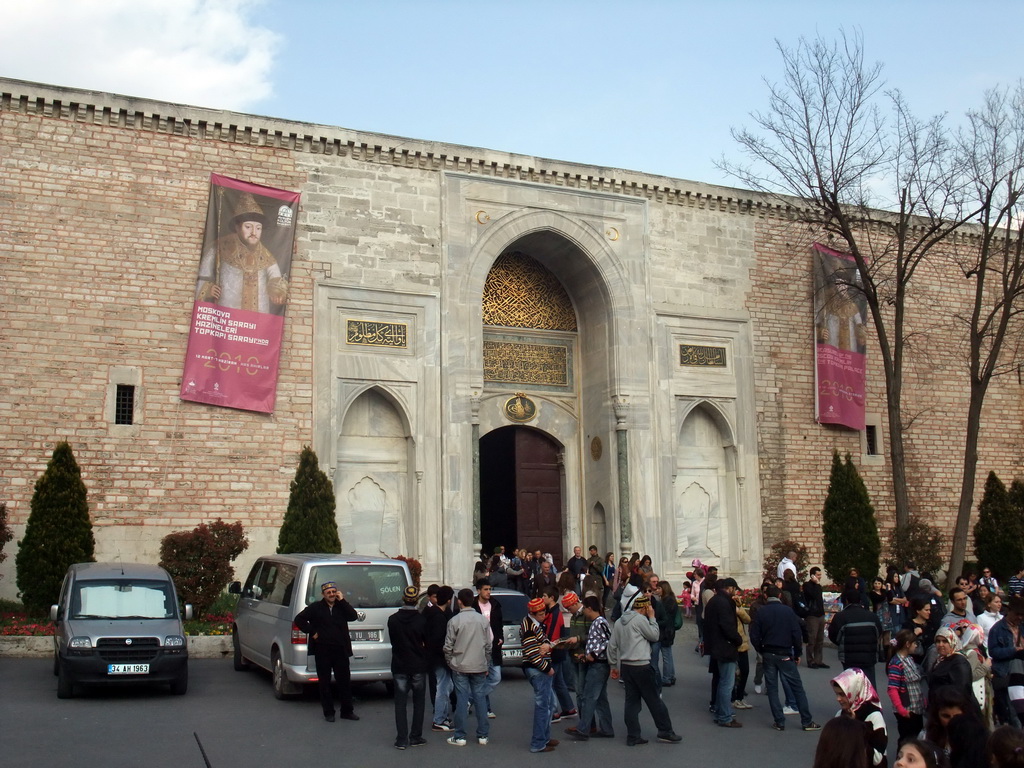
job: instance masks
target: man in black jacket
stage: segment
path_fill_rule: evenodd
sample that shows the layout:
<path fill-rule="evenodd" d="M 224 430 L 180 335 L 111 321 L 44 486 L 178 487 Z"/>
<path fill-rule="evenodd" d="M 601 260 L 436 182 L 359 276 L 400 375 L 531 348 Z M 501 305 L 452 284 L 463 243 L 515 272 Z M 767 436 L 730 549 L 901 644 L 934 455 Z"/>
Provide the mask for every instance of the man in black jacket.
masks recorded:
<path fill-rule="evenodd" d="M 391 669 L 394 682 L 394 702 L 397 733 L 395 747 L 400 750 L 425 744 L 426 740 L 421 736 L 425 707 L 426 675 L 428 668 L 428 652 L 426 646 L 426 618 L 416 609 L 420 591 L 414 586 L 408 586 L 403 593 L 403 606 L 389 617 L 387 625 L 392 649 Z M 413 716 L 411 727 L 407 715 L 407 703 L 410 690 L 413 698 Z"/>
<path fill-rule="evenodd" d="M 798 618 L 791 608 L 780 601 L 781 590 L 772 584 L 764 588 L 765 602 L 756 612 L 750 627 L 750 642 L 762 657 L 768 698 L 774 722 L 772 727 L 779 731 L 785 730 L 784 710 L 779 700 L 778 691 L 780 677 L 787 683 L 796 701 L 801 720 L 801 726 L 804 731 L 822 730 L 820 726 L 812 720 L 807 699 L 798 670 L 802 646 L 802 633 Z"/>
<path fill-rule="evenodd" d="M 825 623 L 824 618 L 825 614 L 823 592 L 820 582 L 821 574 L 821 568 L 815 566 L 810 569 L 809 580 L 803 584 L 803 600 L 807 614 L 805 618 L 808 636 L 807 647 L 807 667 L 811 669 L 820 668 L 828 668 L 828 665 L 823 663 L 822 656 Z"/>
<path fill-rule="evenodd" d="M 738 728 L 743 725 L 735 720 L 731 704 L 738 663 L 738 648 L 743 643 L 737 628 L 737 611 L 733 597 L 738 589 L 737 582 L 730 577 L 716 581 L 716 592 L 704 608 L 704 643 L 706 651 L 718 665 L 719 679 L 715 700 L 714 722 L 721 727 Z"/>
<path fill-rule="evenodd" d="M 473 602 L 474 609 L 488 619 L 491 631 L 492 648 L 487 680 L 487 689 L 486 693 L 488 709 L 487 715 L 489 719 L 494 719 L 496 715 L 491 708 L 490 695 L 501 681 L 503 635 L 504 629 L 503 617 L 500 603 L 491 596 L 492 587 L 488 582 L 481 580 L 476 583 L 477 595 Z"/>
<path fill-rule="evenodd" d="M 308 606 L 294 618 L 294 622 L 301 631 L 309 635 L 308 652 L 314 654 L 320 696 L 324 717 L 329 722 L 336 721 L 331 683 L 332 670 L 336 680 L 340 699 L 340 718 L 350 720 L 360 720 L 354 712 L 351 694 L 349 657 L 353 655 L 347 622 L 358 619 L 356 610 L 349 604 L 334 582 L 326 582 L 321 585 L 323 599 Z"/>
<path fill-rule="evenodd" d="M 432 731 L 441 732 L 453 731 L 453 726 L 451 720 L 453 712 L 451 697 L 454 686 L 451 672 L 447 665 L 443 651 L 454 591 L 449 585 L 443 585 L 436 592 L 435 602 L 428 605 L 423 612 L 426 622 L 426 641 L 428 653 L 428 661 L 436 679 L 436 690 L 432 697 L 433 707 Z"/>
<path fill-rule="evenodd" d="M 828 633 L 829 639 L 837 646 L 839 658 L 844 669 L 860 668 L 875 687 L 875 668 L 879 655 L 879 640 L 881 633 L 881 625 L 878 616 L 872 611 L 862 606 L 860 593 L 853 589 L 845 591 L 841 597 L 844 607 L 830 622 Z"/>

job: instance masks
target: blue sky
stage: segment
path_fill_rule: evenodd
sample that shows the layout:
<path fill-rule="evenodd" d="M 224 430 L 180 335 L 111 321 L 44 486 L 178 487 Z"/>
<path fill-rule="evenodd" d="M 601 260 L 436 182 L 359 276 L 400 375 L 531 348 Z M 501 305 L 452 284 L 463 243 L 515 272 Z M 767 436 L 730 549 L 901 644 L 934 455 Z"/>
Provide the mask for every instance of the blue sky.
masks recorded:
<path fill-rule="evenodd" d="M 723 155 L 738 157 L 729 129 L 750 124 L 749 113 L 767 103 L 764 78 L 777 79 L 781 71 L 776 39 L 790 46 L 801 36 L 835 37 L 840 28 L 862 32 L 868 60 L 884 62 L 887 85 L 900 88 L 920 116 L 946 112 L 955 119 L 980 102 L 985 88 L 1014 83 L 1024 74 L 1016 43 L 997 34 L 1001 25 L 1016 26 L 1016 3 L 871 0 L 843 4 L 778 0 L 658 1 L 565 0 L 498 2 L 451 0 L 336 0 L 178 0 L 36 0 L 0 7 L 5 43 L 0 49 L 0 75 L 349 128 L 730 185 L 735 183 L 713 165 Z"/>

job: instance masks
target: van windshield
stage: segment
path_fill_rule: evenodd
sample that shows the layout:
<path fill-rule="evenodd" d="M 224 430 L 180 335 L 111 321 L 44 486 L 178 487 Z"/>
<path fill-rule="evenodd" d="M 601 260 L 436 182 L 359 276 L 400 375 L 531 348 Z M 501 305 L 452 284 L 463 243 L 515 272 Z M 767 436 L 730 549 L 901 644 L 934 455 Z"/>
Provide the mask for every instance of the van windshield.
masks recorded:
<path fill-rule="evenodd" d="M 397 566 L 373 564 L 337 564 L 317 566 L 312 569 L 307 588 L 306 605 L 321 599 L 320 585 L 325 582 L 333 581 L 351 605 L 356 608 L 393 608 L 402 606 L 403 591 L 409 585 L 404 568 Z"/>
<path fill-rule="evenodd" d="M 149 619 L 163 619 L 176 618 L 177 612 L 173 593 L 168 582 L 130 579 L 81 581 L 75 583 L 71 598 L 70 616 L 75 619 L 119 619 L 126 618 Z"/>

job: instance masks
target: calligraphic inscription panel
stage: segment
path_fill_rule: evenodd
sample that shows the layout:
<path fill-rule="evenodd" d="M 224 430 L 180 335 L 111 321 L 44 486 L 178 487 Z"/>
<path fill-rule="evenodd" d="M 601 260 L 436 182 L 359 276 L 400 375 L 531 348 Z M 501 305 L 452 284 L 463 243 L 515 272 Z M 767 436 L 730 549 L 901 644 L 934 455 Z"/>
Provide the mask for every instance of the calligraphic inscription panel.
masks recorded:
<path fill-rule="evenodd" d="M 483 344 L 483 364 L 484 380 L 489 382 L 530 384 L 565 387 L 569 385 L 569 349 L 567 345 L 553 344 L 534 344 L 506 341 L 485 340 Z"/>
<path fill-rule="evenodd" d="M 576 314 L 569 296 L 555 275 L 534 259 L 520 252 L 500 256 L 494 263 L 485 282 L 482 304 L 484 325 L 489 325 L 546 330 L 577 331 Z"/>
<path fill-rule="evenodd" d="M 726 356 L 726 349 L 722 347 L 716 347 L 680 344 L 680 365 L 685 366 L 708 367 L 727 367 Z"/>
<path fill-rule="evenodd" d="M 346 343 L 354 345 L 399 348 L 404 349 L 408 347 L 408 324 L 347 319 L 346 326 Z"/>

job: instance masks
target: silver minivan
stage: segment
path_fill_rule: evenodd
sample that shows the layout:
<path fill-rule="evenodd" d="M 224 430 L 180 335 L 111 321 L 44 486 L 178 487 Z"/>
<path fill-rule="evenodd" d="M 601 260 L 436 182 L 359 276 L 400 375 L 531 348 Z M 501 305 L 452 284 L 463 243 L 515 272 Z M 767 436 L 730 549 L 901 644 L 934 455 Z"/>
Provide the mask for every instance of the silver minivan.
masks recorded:
<path fill-rule="evenodd" d="M 185 694 L 188 686 L 188 648 L 174 584 L 168 572 L 159 566 L 129 563 L 81 563 L 70 566 L 63 581 L 58 603 L 50 607 L 50 619 L 55 622 L 53 670 L 58 679 L 57 698 L 72 698 L 76 684 L 100 684 L 167 682 L 173 694 Z M 191 619 L 191 605 L 185 605 L 184 619 Z"/>
<path fill-rule="evenodd" d="M 316 682 L 315 660 L 307 655 L 307 637 L 294 623 L 294 617 L 307 606 L 321 599 L 320 583 L 334 581 L 356 611 L 359 618 L 349 626 L 354 656 L 350 659 L 351 679 L 357 682 L 381 681 L 391 688 L 391 649 L 386 620 L 402 605 L 403 591 L 413 582 L 408 567 L 402 560 L 354 555 L 310 554 L 265 555 L 257 559 L 244 583 L 232 582 L 228 591 L 239 595 L 233 628 L 234 669 L 243 670 L 254 664 L 271 672 L 275 697 L 281 698 L 300 693 L 304 685 Z"/>

